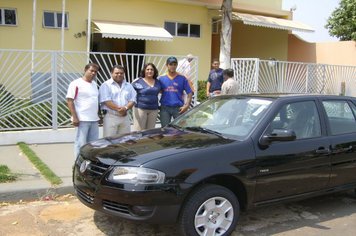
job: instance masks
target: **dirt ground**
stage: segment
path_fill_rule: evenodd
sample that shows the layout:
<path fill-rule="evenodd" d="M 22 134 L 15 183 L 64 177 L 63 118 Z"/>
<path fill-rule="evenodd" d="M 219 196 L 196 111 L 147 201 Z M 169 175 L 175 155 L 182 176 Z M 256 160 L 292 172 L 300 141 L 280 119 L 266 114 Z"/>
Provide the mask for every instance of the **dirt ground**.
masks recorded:
<path fill-rule="evenodd" d="M 166 236 L 178 235 L 174 225 L 157 225 L 139 224 L 120 219 L 114 218 L 92 210 L 81 203 L 73 195 L 67 195 L 58 197 L 54 199 L 46 199 L 39 201 L 11 203 L 0 203 L 0 236 L 36 236 L 49 235 L 53 236 L 66 235 L 70 236 L 79 235 L 91 236 L 108 235 L 137 236 Z M 352 236 L 356 235 L 356 199 L 352 193 L 348 192 L 315 198 L 295 203 L 283 204 L 255 209 L 245 212 L 241 214 L 238 226 L 232 235 L 234 236 L 241 235 L 305 235 L 335 235 Z"/>

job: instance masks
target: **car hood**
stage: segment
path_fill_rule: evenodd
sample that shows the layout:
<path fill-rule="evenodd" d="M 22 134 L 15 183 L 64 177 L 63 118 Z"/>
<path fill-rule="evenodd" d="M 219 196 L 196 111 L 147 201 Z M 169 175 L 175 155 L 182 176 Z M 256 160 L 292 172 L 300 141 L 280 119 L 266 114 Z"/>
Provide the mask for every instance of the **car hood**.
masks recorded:
<path fill-rule="evenodd" d="M 87 144 L 81 148 L 81 154 L 85 159 L 89 159 L 93 161 L 99 160 L 101 162 L 108 165 L 119 164 L 117 163 L 136 166 L 155 159 L 193 150 L 226 144 L 235 141 L 230 139 L 223 138 L 216 135 L 175 129 L 176 128 L 159 128 L 140 132 L 134 132 L 129 134 L 104 138 Z"/>

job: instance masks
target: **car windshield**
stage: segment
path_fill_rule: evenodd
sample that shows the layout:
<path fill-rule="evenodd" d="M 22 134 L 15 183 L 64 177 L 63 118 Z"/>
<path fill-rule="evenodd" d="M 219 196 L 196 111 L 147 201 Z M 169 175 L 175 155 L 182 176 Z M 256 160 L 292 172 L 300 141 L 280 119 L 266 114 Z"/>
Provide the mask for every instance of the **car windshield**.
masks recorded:
<path fill-rule="evenodd" d="M 209 100 L 194 108 L 188 112 L 174 120 L 170 125 L 174 127 L 198 132 L 209 133 L 224 137 L 224 136 L 241 140 L 245 139 L 256 125 L 260 118 L 263 117 L 272 101 L 264 98 L 238 97 L 218 97 Z"/>

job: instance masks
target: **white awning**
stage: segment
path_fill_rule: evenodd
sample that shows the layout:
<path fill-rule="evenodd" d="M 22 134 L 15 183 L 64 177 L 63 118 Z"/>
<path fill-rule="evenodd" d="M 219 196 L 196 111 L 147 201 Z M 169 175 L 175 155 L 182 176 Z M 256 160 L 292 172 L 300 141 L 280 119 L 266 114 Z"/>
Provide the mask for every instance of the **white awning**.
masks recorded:
<path fill-rule="evenodd" d="M 169 41 L 173 41 L 173 36 L 167 31 L 163 28 L 152 25 L 139 24 L 118 22 L 103 21 L 99 21 L 95 20 L 96 21 L 92 21 L 94 25 L 94 33 L 101 33 L 103 38 L 116 38 L 127 39 L 146 40 Z"/>
<path fill-rule="evenodd" d="M 263 16 L 259 15 L 255 15 L 242 13 L 233 12 L 232 16 L 233 20 L 240 20 L 244 22 L 242 23 L 249 25 L 265 27 L 278 29 L 287 30 L 292 30 L 306 32 L 313 32 L 314 30 L 313 28 L 305 24 L 298 22 L 290 20 L 272 17 Z"/>

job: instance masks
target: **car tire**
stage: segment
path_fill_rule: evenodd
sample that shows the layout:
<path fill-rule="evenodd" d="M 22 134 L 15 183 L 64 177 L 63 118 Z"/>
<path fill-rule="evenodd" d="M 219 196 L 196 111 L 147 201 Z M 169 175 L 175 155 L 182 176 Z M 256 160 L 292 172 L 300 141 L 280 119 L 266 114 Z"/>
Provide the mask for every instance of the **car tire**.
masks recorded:
<path fill-rule="evenodd" d="M 237 223 L 240 211 L 239 201 L 232 191 L 222 186 L 209 184 L 210 185 L 204 185 L 193 192 L 183 206 L 180 214 L 179 225 L 179 230 L 181 235 L 188 236 L 213 235 L 215 236 L 230 235 L 235 228 Z"/>

